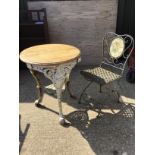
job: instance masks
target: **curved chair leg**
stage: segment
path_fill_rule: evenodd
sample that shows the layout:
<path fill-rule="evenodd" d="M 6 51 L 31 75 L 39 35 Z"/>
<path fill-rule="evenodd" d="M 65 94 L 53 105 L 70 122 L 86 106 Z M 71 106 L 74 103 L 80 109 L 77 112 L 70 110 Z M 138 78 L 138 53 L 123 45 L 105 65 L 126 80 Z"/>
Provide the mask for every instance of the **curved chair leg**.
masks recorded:
<path fill-rule="evenodd" d="M 94 81 L 90 81 L 83 90 L 80 96 L 79 101 L 78 103 L 81 104 L 81 100 L 83 95 L 86 90 L 93 82 Z"/>
<path fill-rule="evenodd" d="M 38 98 L 39 99 L 35 100 L 35 106 L 40 107 L 43 105 L 39 104 L 42 102 L 43 96 L 43 91 L 40 80 L 39 79 L 37 75 L 37 72 L 31 69 L 30 68 L 30 72 L 35 80 L 37 85 L 36 86 L 36 87 L 38 91 Z"/>
<path fill-rule="evenodd" d="M 116 81 L 118 82 L 116 87 L 116 85 L 113 85 L 113 87 L 112 92 L 118 103 L 120 103 L 119 99 L 121 95 L 120 96 L 119 90 L 121 90 L 119 82 L 120 82 L 120 80 Z"/>
<path fill-rule="evenodd" d="M 112 90 L 112 92 L 117 100 L 118 104 L 120 101 L 119 100 L 120 96 L 119 92 L 115 90 Z"/>
<path fill-rule="evenodd" d="M 99 87 L 100 86 L 99 92 L 102 93 L 102 85 L 100 83 Z"/>

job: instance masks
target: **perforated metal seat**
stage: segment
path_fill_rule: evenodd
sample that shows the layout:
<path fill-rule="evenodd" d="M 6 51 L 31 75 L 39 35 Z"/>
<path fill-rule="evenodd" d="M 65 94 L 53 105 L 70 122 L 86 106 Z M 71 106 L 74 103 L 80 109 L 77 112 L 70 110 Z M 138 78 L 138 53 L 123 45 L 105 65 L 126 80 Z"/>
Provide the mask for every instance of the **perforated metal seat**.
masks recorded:
<path fill-rule="evenodd" d="M 82 75 L 87 79 L 91 81 L 95 82 L 102 85 L 105 84 L 106 84 L 113 81 L 118 79 L 122 77 L 120 75 L 108 70 L 101 67 L 94 67 L 96 68 L 88 69 L 84 70 L 80 72 L 81 74 Z"/>

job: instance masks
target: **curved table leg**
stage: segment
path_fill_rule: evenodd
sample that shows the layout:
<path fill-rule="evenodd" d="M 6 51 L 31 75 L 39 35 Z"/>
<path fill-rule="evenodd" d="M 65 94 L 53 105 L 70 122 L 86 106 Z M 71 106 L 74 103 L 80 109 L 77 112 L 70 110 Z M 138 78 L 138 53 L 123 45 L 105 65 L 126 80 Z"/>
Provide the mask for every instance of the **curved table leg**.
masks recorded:
<path fill-rule="evenodd" d="M 59 82 L 59 80 L 55 82 L 54 85 L 56 89 L 58 103 L 59 109 L 59 121 L 60 125 L 65 125 L 65 120 L 62 110 L 62 100 L 61 102 L 62 94 L 62 90 L 64 83 L 65 85 L 65 80 L 60 80 Z"/>
<path fill-rule="evenodd" d="M 43 97 L 43 90 L 41 84 L 41 83 L 37 74 L 37 72 L 31 69 L 29 69 L 31 74 L 32 74 L 32 75 L 36 82 L 36 87 L 38 91 L 38 99 L 35 100 L 35 106 L 40 107 L 41 107 L 41 106 L 40 102 L 41 104 Z"/>
<path fill-rule="evenodd" d="M 71 98 L 73 98 L 73 99 L 77 99 L 77 97 L 75 95 L 73 95 L 73 93 L 71 92 L 71 89 L 70 89 L 70 72 L 66 75 L 65 85 L 66 85 L 67 90 Z M 71 71 L 71 70 L 70 70 Z"/>
<path fill-rule="evenodd" d="M 57 95 L 59 110 L 59 121 L 60 125 L 64 125 L 65 123 L 65 119 L 63 115 L 62 108 L 61 98 L 62 96 L 62 89 L 61 88 L 57 88 L 56 93 L 57 91 Z"/>

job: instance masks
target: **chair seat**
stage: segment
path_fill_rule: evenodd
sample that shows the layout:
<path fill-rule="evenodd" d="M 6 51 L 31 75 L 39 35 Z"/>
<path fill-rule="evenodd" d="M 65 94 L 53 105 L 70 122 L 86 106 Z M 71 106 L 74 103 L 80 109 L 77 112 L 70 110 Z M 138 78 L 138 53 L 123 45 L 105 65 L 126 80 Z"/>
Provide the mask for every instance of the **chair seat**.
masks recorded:
<path fill-rule="evenodd" d="M 87 79 L 91 81 L 93 81 L 100 84 L 105 84 L 111 82 L 120 78 L 121 77 L 120 75 L 110 71 L 101 67 L 96 67 L 92 69 L 83 70 L 80 72 L 81 74 L 82 75 Z"/>

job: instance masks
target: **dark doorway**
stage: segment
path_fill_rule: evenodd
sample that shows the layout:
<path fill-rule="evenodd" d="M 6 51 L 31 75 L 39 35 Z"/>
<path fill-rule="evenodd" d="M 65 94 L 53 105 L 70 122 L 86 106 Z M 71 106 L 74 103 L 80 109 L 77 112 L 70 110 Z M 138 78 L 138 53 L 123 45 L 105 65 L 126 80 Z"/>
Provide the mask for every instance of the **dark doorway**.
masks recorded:
<path fill-rule="evenodd" d="M 129 34 L 134 37 L 135 37 L 135 0 L 118 0 L 118 8 L 117 23 L 116 33 L 121 34 L 125 34 L 125 33 Z"/>

